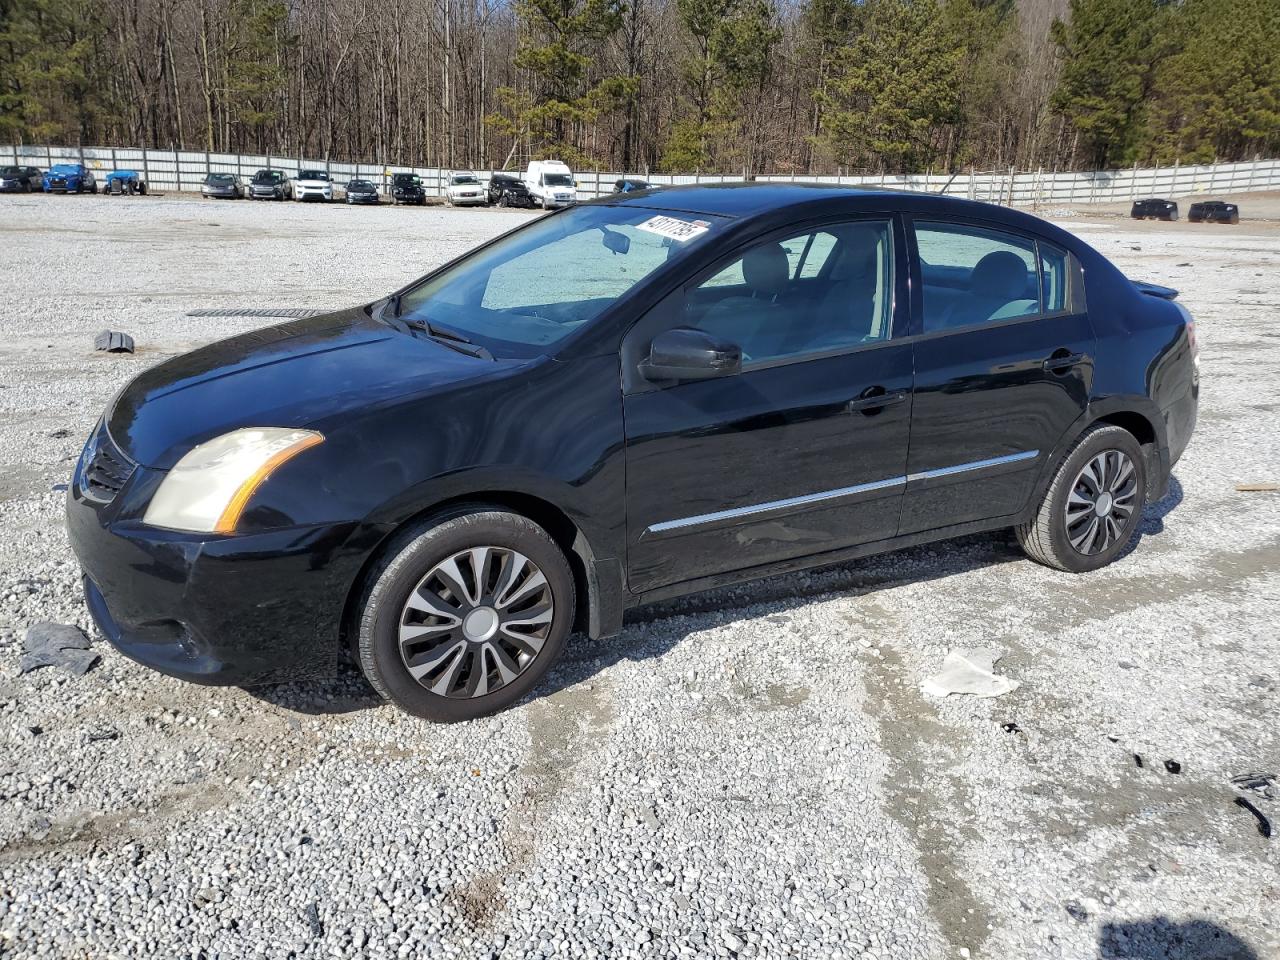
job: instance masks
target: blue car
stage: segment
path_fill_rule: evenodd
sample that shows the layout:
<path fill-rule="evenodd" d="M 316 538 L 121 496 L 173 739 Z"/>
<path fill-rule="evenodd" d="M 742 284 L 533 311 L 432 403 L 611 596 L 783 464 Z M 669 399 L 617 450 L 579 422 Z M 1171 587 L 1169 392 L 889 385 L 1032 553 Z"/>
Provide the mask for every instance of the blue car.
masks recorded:
<path fill-rule="evenodd" d="M 47 193 L 97 193 L 97 185 L 92 171 L 81 164 L 54 164 L 42 177 L 42 190 Z"/>
<path fill-rule="evenodd" d="M 147 186 L 137 171 L 129 170 L 116 170 L 106 175 L 103 189 L 104 193 L 115 195 L 131 195 L 136 194 L 147 195 Z"/>

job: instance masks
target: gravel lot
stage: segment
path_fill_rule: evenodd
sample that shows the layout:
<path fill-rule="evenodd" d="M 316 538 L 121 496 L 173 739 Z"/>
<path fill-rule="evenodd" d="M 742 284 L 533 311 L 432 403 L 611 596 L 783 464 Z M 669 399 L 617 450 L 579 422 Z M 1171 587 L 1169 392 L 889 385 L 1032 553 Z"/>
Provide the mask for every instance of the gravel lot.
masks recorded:
<path fill-rule="evenodd" d="M 464 725 L 430 726 L 380 704 L 354 671 L 333 684 L 246 690 L 197 688 L 139 668 L 96 640 L 102 661 L 81 679 L 52 668 L 17 674 L 22 632 L 36 620 L 90 624 L 62 526 L 62 485 L 98 413 L 128 378 L 163 358 L 268 321 L 184 315 L 208 307 L 329 307 L 369 300 L 530 213 L 34 195 L 0 204 L 0 746 L 0 957 L 703 957 L 1280 958 L 1280 838 L 1263 839 L 1250 813 L 1233 804 L 1232 776 L 1280 770 L 1280 492 L 1237 493 L 1238 482 L 1280 481 L 1280 223 L 1159 224 L 1054 212 L 1134 276 L 1176 286 L 1199 321 L 1204 382 L 1199 430 L 1167 499 L 1148 507 L 1138 548 L 1111 569 L 1083 576 L 1060 575 L 1023 559 L 1009 535 L 980 536 L 638 611 L 620 638 L 576 642 L 540 696 L 500 716 Z M 1003 649 L 1000 668 L 1023 685 L 1000 700 L 927 699 L 918 688 L 953 645 Z M 91 336 L 104 326 L 134 334 L 136 357 L 94 354 Z M 1280 802 L 1253 797 L 1259 808 L 1280 823 Z"/>

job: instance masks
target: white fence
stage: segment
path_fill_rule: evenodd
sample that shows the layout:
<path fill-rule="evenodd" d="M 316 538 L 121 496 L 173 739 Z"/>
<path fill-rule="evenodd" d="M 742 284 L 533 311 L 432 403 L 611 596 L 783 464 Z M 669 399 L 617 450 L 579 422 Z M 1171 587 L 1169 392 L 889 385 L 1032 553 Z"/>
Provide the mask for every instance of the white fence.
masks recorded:
<path fill-rule="evenodd" d="M 758 176 L 756 180 L 778 182 L 819 182 L 925 191 L 1005 204 L 1035 206 L 1124 201 L 1153 196 L 1178 197 L 1193 194 L 1230 194 L 1280 188 L 1280 158 L 1244 162 L 1084 172 L 1011 171 L 944 175 L 885 175 L 833 177 L 777 175 Z M 262 167 L 282 170 L 292 177 L 301 169 L 324 169 L 339 183 L 351 178 L 369 179 L 386 193 L 393 173 L 410 172 L 422 178 L 428 196 L 442 196 L 449 170 L 366 163 L 348 163 L 262 155 L 258 156 L 155 149 L 99 147 L 0 146 L 0 165 L 21 164 L 47 168 L 56 163 L 81 163 L 103 173 L 118 169 L 136 169 L 151 189 L 196 192 L 209 172 L 235 173 L 247 179 Z M 621 173 L 594 171 L 575 173 L 580 197 L 592 197 L 611 192 Z M 738 175 L 645 175 L 647 181 L 664 185 L 742 181 Z M 476 171 L 486 181 L 487 171 Z"/>

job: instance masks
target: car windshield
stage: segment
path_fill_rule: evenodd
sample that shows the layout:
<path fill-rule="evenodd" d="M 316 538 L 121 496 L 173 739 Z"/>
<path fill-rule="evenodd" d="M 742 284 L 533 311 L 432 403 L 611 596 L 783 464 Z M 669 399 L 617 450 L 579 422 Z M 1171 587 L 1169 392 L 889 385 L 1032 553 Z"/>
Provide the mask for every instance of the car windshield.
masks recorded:
<path fill-rule="evenodd" d="M 369 181 L 361 180 L 352 180 L 348 185 L 350 189 L 372 189 L 372 185 Z"/>
<path fill-rule="evenodd" d="M 722 218 L 684 213 L 668 215 L 646 208 L 585 205 L 540 220 L 495 242 L 402 295 L 401 319 L 436 324 L 483 344 L 498 356 L 529 358 L 546 352 L 546 348 L 593 320 L 640 281 L 670 261 L 678 260 L 721 228 Z"/>
<path fill-rule="evenodd" d="M 207 179 L 207 182 L 214 184 L 225 184 L 234 182 L 233 176 L 228 174 L 210 174 Z"/>
<path fill-rule="evenodd" d="M 262 171 L 254 176 L 254 181 L 260 183 L 270 183 L 275 182 L 284 176 L 276 171 Z"/>
<path fill-rule="evenodd" d="M 550 186 L 573 186 L 573 181 L 570 175 L 558 173 L 547 173 L 543 175 L 543 184 Z"/>
<path fill-rule="evenodd" d="M 415 185 L 420 183 L 420 179 L 416 175 L 408 174 L 396 174 L 393 178 L 394 182 L 401 185 Z"/>
<path fill-rule="evenodd" d="M 322 171 L 312 170 L 304 170 L 299 175 L 299 180 L 328 180 L 328 174 Z"/>
<path fill-rule="evenodd" d="M 451 183 L 455 185 L 468 184 L 476 184 L 479 182 L 477 177 L 470 175 L 457 175 L 452 178 Z"/>

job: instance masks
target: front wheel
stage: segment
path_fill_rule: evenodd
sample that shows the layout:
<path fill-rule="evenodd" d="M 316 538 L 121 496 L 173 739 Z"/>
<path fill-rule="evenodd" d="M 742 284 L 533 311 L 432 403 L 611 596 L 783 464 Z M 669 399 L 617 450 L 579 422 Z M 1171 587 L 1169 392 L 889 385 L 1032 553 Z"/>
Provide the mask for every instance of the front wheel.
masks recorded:
<path fill-rule="evenodd" d="M 369 577 L 354 644 L 362 670 L 376 691 L 405 711 L 429 720 L 447 722 L 471 719 L 508 707 L 533 690 L 562 651 L 573 624 L 576 598 L 573 577 L 564 553 L 545 531 L 526 517 L 493 508 L 460 509 L 403 535 Z"/>
<path fill-rule="evenodd" d="M 1031 558 L 1049 567 L 1068 572 L 1087 572 L 1110 564 L 1126 549 L 1136 533 L 1145 505 L 1147 482 L 1143 452 L 1134 435 L 1115 425 L 1097 424 L 1086 431 L 1061 463 L 1033 519 L 1015 528 L 1020 544 Z"/>

